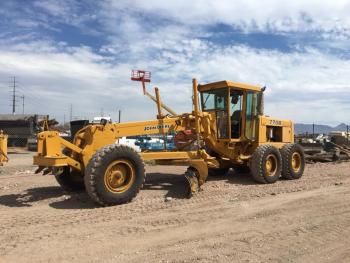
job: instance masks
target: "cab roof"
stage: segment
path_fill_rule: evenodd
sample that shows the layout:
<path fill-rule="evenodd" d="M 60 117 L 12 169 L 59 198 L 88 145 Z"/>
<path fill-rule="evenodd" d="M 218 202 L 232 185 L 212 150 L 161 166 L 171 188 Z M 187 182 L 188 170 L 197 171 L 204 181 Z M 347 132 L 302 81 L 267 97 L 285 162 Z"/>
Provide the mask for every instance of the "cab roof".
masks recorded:
<path fill-rule="evenodd" d="M 224 81 L 220 81 L 206 84 L 202 84 L 198 85 L 198 90 L 201 91 L 206 91 L 212 89 L 216 89 L 220 88 L 229 87 L 236 88 L 244 90 L 260 92 L 261 91 L 261 87 L 252 85 L 235 82 L 230 81 L 226 80 L 222 80 Z"/>

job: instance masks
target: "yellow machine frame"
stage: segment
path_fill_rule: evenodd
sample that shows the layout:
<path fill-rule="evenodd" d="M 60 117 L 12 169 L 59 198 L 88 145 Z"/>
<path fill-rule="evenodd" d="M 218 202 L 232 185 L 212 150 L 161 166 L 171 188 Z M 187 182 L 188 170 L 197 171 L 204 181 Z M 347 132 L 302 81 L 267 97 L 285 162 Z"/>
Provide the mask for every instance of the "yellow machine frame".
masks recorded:
<path fill-rule="evenodd" d="M 2 130 L 0 130 L 0 166 L 2 166 L 4 162 L 8 162 L 7 147 L 7 142 L 8 136 L 4 134 Z"/>

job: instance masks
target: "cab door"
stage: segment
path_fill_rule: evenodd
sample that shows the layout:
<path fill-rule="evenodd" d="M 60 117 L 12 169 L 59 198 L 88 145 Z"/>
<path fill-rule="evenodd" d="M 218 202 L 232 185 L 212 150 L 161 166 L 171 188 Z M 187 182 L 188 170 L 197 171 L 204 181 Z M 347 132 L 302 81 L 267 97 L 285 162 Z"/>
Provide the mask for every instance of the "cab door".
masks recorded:
<path fill-rule="evenodd" d="M 232 88 L 230 88 L 229 93 L 229 113 L 230 117 L 229 119 L 230 123 L 229 128 L 230 126 L 230 137 L 231 141 L 237 141 L 241 138 L 243 123 L 244 125 L 243 119 L 244 113 L 243 115 L 244 103 L 244 91 L 238 89 Z"/>
<path fill-rule="evenodd" d="M 201 92 L 202 111 L 204 111 L 216 113 L 215 114 L 217 133 L 217 139 L 224 139 L 229 140 L 230 136 L 229 131 L 230 133 L 229 124 L 229 119 L 228 98 L 229 90 L 226 86 L 226 88 L 219 88 Z"/>
<path fill-rule="evenodd" d="M 244 132 L 244 137 L 252 141 L 255 141 L 257 136 L 257 127 L 259 119 L 258 120 L 259 111 L 259 107 L 258 103 L 259 95 L 261 96 L 261 91 L 260 93 L 249 91 L 248 90 L 246 97 L 245 123 Z"/>

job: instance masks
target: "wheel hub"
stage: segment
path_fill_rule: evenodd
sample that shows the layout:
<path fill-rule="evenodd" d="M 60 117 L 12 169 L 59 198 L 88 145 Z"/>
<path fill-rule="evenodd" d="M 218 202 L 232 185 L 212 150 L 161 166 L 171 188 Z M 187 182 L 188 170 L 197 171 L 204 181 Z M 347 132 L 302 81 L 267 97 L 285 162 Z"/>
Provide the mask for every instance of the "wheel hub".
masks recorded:
<path fill-rule="evenodd" d="M 135 180 L 135 169 L 133 165 L 127 160 L 117 160 L 113 162 L 107 167 L 104 177 L 104 180 L 106 188 L 110 191 L 114 193 L 121 193 L 127 191 L 131 186 Z"/>
<path fill-rule="evenodd" d="M 277 170 L 277 159 L 275 155 L 271 154 L 269 156 L 268 154 L 265 165 L 266 171 L 268 176 L 274 176 Z"/>
<path fill-rule="evenodd" d="M 292 155 L 292 168 L 294 172 L 298 172 L 300 170 L 301 166 L 301 157 L 300 153 L 296 152 L 295 151 Z"/>

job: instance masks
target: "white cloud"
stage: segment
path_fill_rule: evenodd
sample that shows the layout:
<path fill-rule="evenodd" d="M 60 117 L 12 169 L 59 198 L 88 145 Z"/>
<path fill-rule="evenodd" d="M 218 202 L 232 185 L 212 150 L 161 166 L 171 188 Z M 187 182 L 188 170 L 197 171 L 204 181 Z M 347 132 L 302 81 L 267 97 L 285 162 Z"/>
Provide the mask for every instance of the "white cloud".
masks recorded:
<path fill-rule="evenodd" d="M 278 31 L 282 32 L 297 31 L 307 31 L 344 32 L 349 36 L 350 22 L 350 2 L 345 0 L 335 1 L 327 1 L 311 0 L 307 1 L 299 0 L 292 1 L 286 0 L 270 0 L 264 1 L 244 0 L 223 0 L 219 1 L 197 0 L 190 1 L 184 0 L 171 1 L 153 0 L 148 1 L 138 0 L 131 1 L 123 0 L 111 0 L 106 2 L 105 9 L 105 14 L 123 14 L 123 12 L 130 14 L 138 12 L 155 19 L 162 17 L 168 19 L 184 24 L 195 25 L 211 25 L 219 23 L 230 25 L 248 31 Z"/>
<path fill-rule="evenodd" d="M 33 1 L 33 5 L 37 10 L 44 11 L 39 13 L 47 15 L 44 20 L 57 23 L 57 22 L 70 24 L 75 26 L 79 26 L 83 27 L 83 23 L 97 19 L 94 14 L 95 10 L 91 7 L 99 4 L 96 1 L 95 5 L 92 5 L 93 2 L 86 1 L 66 0 L 54 1 L 56 0 L 37 0 Z M 84 9 L 85 13 L 80 12 Z"/>
<path fill-rule="evenodd" d="M 153 84 L 161 88 L 162 99 L 178 112 L 191 111 L 191 79 L 196 76 L 201 83 L 224 79 L 268 86 L 266 108 L 269 114 L 305 122 L 350 122 L 350 118 L 345 112 L 349 109 L 344 98 L 350 98 L 350 61 L 335 54 L 327 52 L 327 48 L 336 48 L 347 51 L 350 33 L 350 5 L 348 1 L 327 2 L 314 0 L 308 1 L 227 1 L 195 1 L 125 0 L 98 2 L 95 9 L 81 15 L 82 3 L 66 0 L 64 4 L 53 1 L 34 1 L 35 8 L 46 11 L 37 15 L 40 19 L 36 21 L 34 16 L 15 21 L 22 23 L 29 19 L 25 24 L 29 27 L 36 27 L 35 22 L 48 28 L 59 23 L 67 23 L 92 32 L 99 30 L 106 43 L 95 50 L 87 46 L 71 46 L 65 42 L 54 42 L 48 35 L 41 36 L 34 30 L 10 39 L 0 38 L 0 78 L 5 86 L 9 75 L 17 75 L 20 81 L 20 92 L 27 94 L 28 111 L 51 114 L 60 119 L 69 112 L 69 104 L 73 103 L 76 116 L 91 118 L 102 110 L 116 116 L 116 109 L 122 108 L 124 120 L 136 120 L 154 118 L 155 110 L 153 103 L 143 96 L 138 83 L 132 83 L 129 78 L 131 68 L 151 70 L 153 74 Z M 322 40 L 317 49 L 299 42 L 292 52 L 285 53 L 277 50 L 257 49 L 231 42 L 219 44 L 211 39 L 217 32 L 211 28 L 223 24 L 247 32 L 255 31 L 282 34 L 304 34 L 310 32 L 317 33 Z M 8 89 L 1 89 L 1 112 L 8 112 Z M 89 27 L 85 22 L 98 21 L 103 27 Z"/>
<path fill-rule="evenodd" d="M 191 77 L 197 77 L 201 83 L 226 79 L 235 81 L 268 86 L 266 108 L 268 114 L 304 122 L 350 122 L 350 118 L 345 110 L 347 104 L 343 102 L 344 97 L 350 97 L 350 62 L 332 55 L 323 53 L 314 49 L 309 49 L 304 52 L 282 53 L 277 51 L 259 50 L 240 45 L 228 46 L 224 48 L 196 39 L 179 42 L 176 48 L 161 52 L 157 58 L 151 61 L 146 58 L 138 61 L 137 65 L 124 62 L 119 63 L 106 56 L 96 54 L 89 47 L 75 47 L 55 46 L 49 42 L 37 42 L 15 46 L 10 49 L 2 47 L 0 51 L 0 76 L 3 80 L 14 73 L 19 76 L 21 89 L 28 97 L 28 110 L 46 112 L 61 119 L 64 113 L 68 116 L 69 104 L 73 102 L 75 115 L 91 117 L 99 114 L 101 107 L 115 118 L 118 108 L 123 109 L 124 120 L 137 120 L 155 118 L 155 105 L 142 95 L 139 83 L 132 83 L 129 78 L 131 68 L 135 67 L 148 69 L 153 72 L 154 80 L 151 84 L 160 87 L 163 101 L 180 113 L 191 111 Z M 3 90 L 1 94 L 2 102 L 1 111 L 6 111 L 7 90 Z"/>

